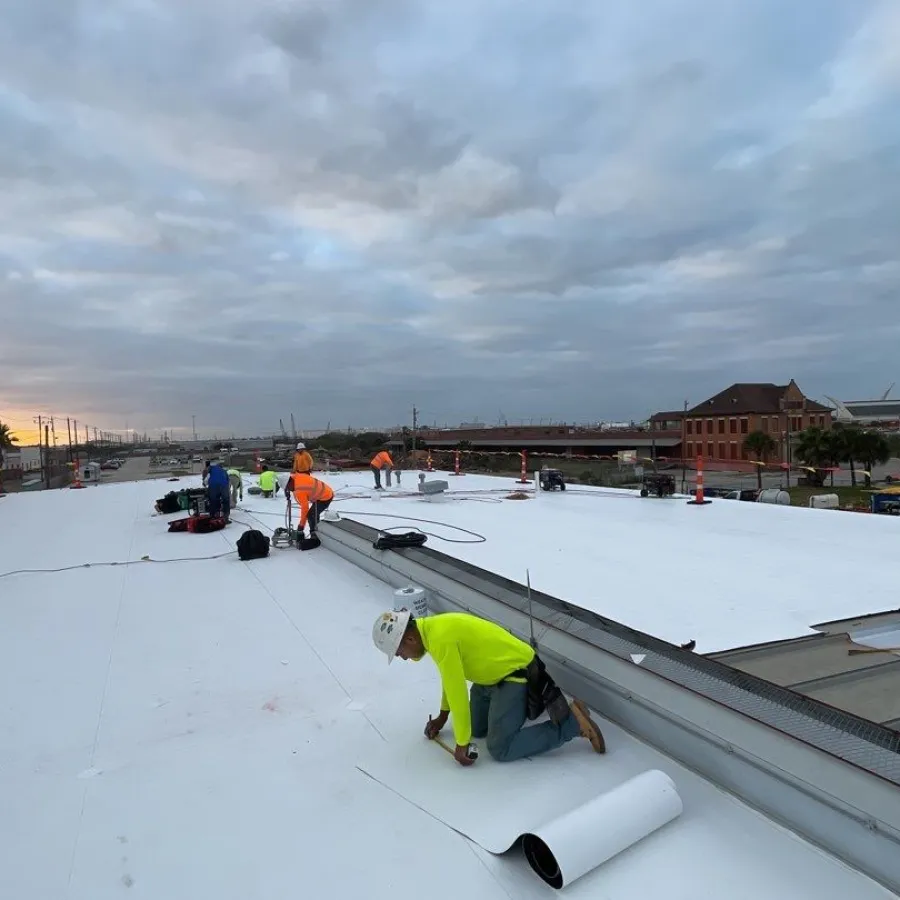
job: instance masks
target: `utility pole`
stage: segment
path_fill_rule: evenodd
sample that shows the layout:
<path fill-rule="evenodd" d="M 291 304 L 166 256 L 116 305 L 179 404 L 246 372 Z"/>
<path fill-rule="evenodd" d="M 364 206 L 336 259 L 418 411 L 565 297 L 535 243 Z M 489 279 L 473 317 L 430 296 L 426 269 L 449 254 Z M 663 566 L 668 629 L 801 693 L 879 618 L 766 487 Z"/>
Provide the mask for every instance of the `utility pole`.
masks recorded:
<path fill-rule="evenodd" d="M 416 452 L 417 431 L 418 419 L 418 411 L 414 405 L 412 412 L 412 453 Z"/>
<path fill-rule="evenodd" d="M 684 495 L 686 488 L 686 425 L 688 405 L 688 401 L 684 400 L 684 412 L 682 422 L 681 452 L 682 460 L 682 480 L 681 491 Z"/>
<path fill-rule="evenodd" d="M 197 440 L 196 423 L 196 415 L 192 415 L 192 429 L 193 439 L 196 443 Z"/>
<path fill-rule="evenodd" d="M 72 440 L 71 421 L 69 417 L 67 417 L 67 423 L 68 445 L 68 459 L 70 463 L 72 460 Z"/>
<path fill-rule="evenodd" d="M 39 443 L 39 462 L 42 478 L 44 478 L 44 472 L 45 464 L 43 440 L 43 420 L 40 414 L 32 421 L 35 421 L 38 427 Z"/>
<path fill-rule="evenodd" d="M 49 432 L 50 430 L 49 425 L 44 424 L 44 441 L 47 448 L 47 464 L 45 470 L 45 485 L 48 490 L 50 488 L 51 472 L 49 453 Z"/>
<path fill-rule="evenodd" d="M 90 441 L 89 434 L 89 428 L 86 424 L 85 427 L 85 436 L 86 452 L 87 450 L 87 445 Z"/>
<path fill-rule="evenodd" d="M 53 446 L 55 450 L 57 444 L 57 440 L 56 436 L 55 427 L 54 417 L 51 416 L 50 421 L 50 430 L 52 434 L 53 438 Z"/>
<path fill-rule="evenodd" d="M 73 429 L 75 444 L 73 462 L 74 463 L 73 470 L 73 474 L 76 479 L 78 479 L 78 471 L 80 464 L 78 449 L 78 431 L 77 420 L 73 418 Z"/>

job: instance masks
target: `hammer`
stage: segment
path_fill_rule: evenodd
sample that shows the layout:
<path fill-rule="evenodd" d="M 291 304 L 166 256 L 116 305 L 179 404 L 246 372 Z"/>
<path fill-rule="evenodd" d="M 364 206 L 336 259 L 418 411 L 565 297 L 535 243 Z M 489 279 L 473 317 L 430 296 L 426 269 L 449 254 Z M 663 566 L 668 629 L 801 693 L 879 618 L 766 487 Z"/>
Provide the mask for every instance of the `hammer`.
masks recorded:
<path fill-rule="evenodd" d="M 455 756 L 455 750 L 438 735 L 437 734 L 433 740 L 435 741 L 447 752 L 451 755 Z M 477 744 L 470 743 L 467 748 L 467 755 L 470 759 L 477 760 L 478 756 Z M 429 715 L 429 721 L 432 719 Z"/>

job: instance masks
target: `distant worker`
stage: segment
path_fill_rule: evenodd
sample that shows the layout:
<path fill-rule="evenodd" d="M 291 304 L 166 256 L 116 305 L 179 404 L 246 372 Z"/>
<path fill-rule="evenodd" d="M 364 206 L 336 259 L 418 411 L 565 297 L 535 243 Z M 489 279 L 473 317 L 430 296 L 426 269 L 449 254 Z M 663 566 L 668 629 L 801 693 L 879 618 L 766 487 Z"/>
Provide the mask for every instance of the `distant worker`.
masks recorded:
<path fill-rule="evenodd" d="M 305 443 L 299 442 L 296 446 L 296 450 L 293 458 L 292 473 L 311 473 L 314 464 L 312 456 L 306 449 Z"/>
<path fill-rule="evenodd" d="M 230 515 L 229 490 L 229 475 L 219 460 L 215 459 L 208 461 L 205 475 L 208 494 L 208 510 L 211 517 L 216 518 L 221 517 L 227 521 Z"/>
<path fill-rule="evenodd" d="M 311 537 L 315 536 L 321 514 L 329 507 L 334 497 L 334 491 L 327 483 L 316 478 L 308 473 L 295 473 L 290 476 L 285 494 L 289 499 L 291 492 L 301 508 L 298 529 L 303 537 L 305 527 L 308 521 Z"/>
<path fill-rule="evenodd" d="M 236 506 L 238 501 L 238 497 L 243 500 L 243 485 L 241 472 L 237 469 L 233 468 L 229 468 L 227 472 L 229 480 L 230 492 L 230 505 L 232 508 Z"/>
<path fill-rule="evenodd" d="M 391 488 L 391 477 L 394 466 L 392 458 L 388 450 L 384 448 L 374 456 L 370 462 L 375 481 L 375 490 L 382 490 L 381 479 L 381 471 L 386 471 L 386 486 Z"/>
<path fill-rule="evenodd" d="M 263 465 L 262 470 L 259 476 L 259 486 L 262 492 L 263 497 L 268 498 L 272 498 L 277 492 L 279 487 L 275 472 L 271 471 L 267 465 Z"/>
<path fill-rule="evenodd" d="M 551 751 L 579 736 L 588 739 L 596 753 L 605 753 L 604 738 L 582 702 L 574 699 L 570 704 L 547 675 L 533 648 L 496 624 L 467 613 L 444 613 L 416 620 L 407 610 L 382 613 L 373 625 L 373 642 L 392 661 L 395 656 L 418 662 L 427 652 L 436 664 L 443 684 L 439 715 L 426 723 L 425 736 L 434 740 L 452 714 L 456 748 L 453 756 L 462 766 L 473 764 L 467 750 L 472 738 L 486 738 L 487 750 L 496 761 L 511 761 Z M 530 698 L 536 691 L 546 699 L 550 721 L 525 727 Z M 472 683 L 471 691 L 467 692 L 467 681 Z M 552 685 L 550 692 L 541 685 Z"/>

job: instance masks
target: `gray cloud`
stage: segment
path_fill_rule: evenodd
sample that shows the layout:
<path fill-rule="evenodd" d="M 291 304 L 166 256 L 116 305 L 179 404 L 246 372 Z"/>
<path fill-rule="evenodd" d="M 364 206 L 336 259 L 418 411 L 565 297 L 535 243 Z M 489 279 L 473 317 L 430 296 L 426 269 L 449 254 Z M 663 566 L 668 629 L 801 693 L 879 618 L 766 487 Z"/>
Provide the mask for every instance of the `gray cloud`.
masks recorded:
<path fill-rule="evenodd" d="M 0 410 L 69 412 L 107 426 L 170 427 L 195 415 L 210 429 L 263 432 L 292 412 L 307 426 L 389 423 L 406 419 L 413 403 L 432 421 L 506 417 L 627 418 L 709 395 L 732 380 L 798 380 L 810 394 L 868 395 L 894 380 L 900 125 L 899 15 L 893 2 L 801 0 L 786 20 L 776 0 L 741 6 L 701 0 L 648 0 L 638 11 L 564 1 L 551 7 L 400 0 L 260 3 L 134 0 L 117 5 L 5 3 L 0 21 L 0 351 L 4 372 Z"/>

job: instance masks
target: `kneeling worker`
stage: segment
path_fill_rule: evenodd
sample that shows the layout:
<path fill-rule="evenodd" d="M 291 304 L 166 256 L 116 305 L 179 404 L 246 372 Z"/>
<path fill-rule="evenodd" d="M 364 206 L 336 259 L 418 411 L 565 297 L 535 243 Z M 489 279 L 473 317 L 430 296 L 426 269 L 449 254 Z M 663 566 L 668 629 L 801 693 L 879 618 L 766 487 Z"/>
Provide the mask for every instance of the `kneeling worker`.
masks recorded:
<path fill-rule="evenodd" d="M 285 489 L 285 494 L 289 497 L 292 492 L 300 507 L 300 517 L 298 529 L 302 538 L 308 520 L 310 529 L 310 538 L 315 537 L 320 516 L 328 508 L 334 497 L 334 491 L 327 483 L 318 479 L 307 473 L 292 473 Z"/>
<path fill-rule="evenodd" d="M 473 763 L 467 752 L 471 738 L 486 738 L 488 752 L 498 761 L 511 761 L 553 750 L 579 736 L 586 738 L 598 754 L 606 752 L 602 734 L 590 717 L 587 707 L 577 699 L 567 705 L 561 694 L 550 713 L 553 720 L 525 727 L 529 700 L 529 680 L 536 684 L 543 666 L 532 647 L 496 624 L 467 613 L 444 613 L 416 620 L 406 610 L 383 613 L 373 626 L 373 643 L 392 661 L 394 657 L 418 661 L 427 653 L 433 658 L 441 677 L 443 687 L 439 715 L 426 724 L 425 733 L 429 739 L 435 739 L 452 714 L 456 748 L 453 756 L 463 766 Z M 471 692 L 467 692 L 467 681 L 472 683 Z"/>
<path fill-rule="evenodd" d="M 259 476 L 259 486 L 263 496 L 266 498 L 272 498 L 277 492 L 278 484 L 275 472 L 271 471 L 267 465 L 263 465 L 262 470 Z"/>

